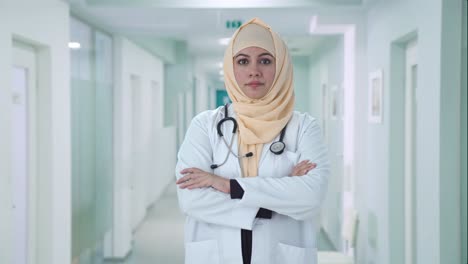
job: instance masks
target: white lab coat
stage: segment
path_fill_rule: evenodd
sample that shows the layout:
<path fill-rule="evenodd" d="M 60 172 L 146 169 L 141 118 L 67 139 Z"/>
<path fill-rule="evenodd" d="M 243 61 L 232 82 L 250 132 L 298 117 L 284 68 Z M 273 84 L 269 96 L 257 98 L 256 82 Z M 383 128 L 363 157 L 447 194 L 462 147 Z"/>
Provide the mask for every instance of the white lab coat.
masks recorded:
<path fill-rule="evenodd" d="M 242 264 L 241 239 L 240 229 L 252 230 L 252 264 L 317 264 L 316 240 L 320 210 L 328 184 L 329 164 L 327 149 L 322 140 L 322 134 L 316 120 L 308 115 L 295 112 L 288 124 L 284 139 L 287 148 L 280 156 L 270 152 L 270 143 L 264 145 L 260 163 L 258 177 L 242 178 L 238 159 L 231 154 L 224 165 L 212 171 L 209 165 L 221 163 L 229 150 L 217 134 L 216 125 L 224 116 L 224 107 L 219 108 L 201 113 L 193 119 L 178 153 L 178 161 L 176 167 L 176 178 L 182 177 L 180 171 L 185 168 L 194 167 L 231 179 L 237 179 L 244 191 L 243 199 L 231 199 L 229 194 L 222 193 L 212 188 L 203 188 L 190 190 L 178 188 L 179 205 L 186 216 L 185 229 L 185 264 Z M 317 163 L 317 167 L 304 176 L 290 177 L 288 175 L 296 164 L 305 159 Z M 232 121 L 223 123 L 222 130 L 228 144 L 232 134 Z M 265 208 L 273 211 L 272 219 L 255 218 L 259 208 Z M 233 152 L 238 153 L 237 135 L 233 145 Z M 231 106 L 229 106 L 229 116 L 236 117 Z M 271 142 L 279 140 L 279 137 Z"/>

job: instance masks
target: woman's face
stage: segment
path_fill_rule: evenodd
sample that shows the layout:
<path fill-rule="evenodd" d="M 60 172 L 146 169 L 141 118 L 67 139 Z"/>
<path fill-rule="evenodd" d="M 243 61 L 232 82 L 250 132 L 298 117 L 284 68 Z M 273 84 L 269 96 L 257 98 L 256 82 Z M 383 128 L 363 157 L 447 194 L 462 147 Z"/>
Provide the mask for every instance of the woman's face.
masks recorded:
<path fill-rule="evenodd" d="M 260 47 L 249 47 L 241 50 L 233 57 L 234 66 L 233 68 L 236 81 L 240 88 L 244 93 L 247 96 L 252 99 L 259 99 L 264 97 L 268 92 L 272 85 L 276 72 L 275 59 L 271 53 Z"/>

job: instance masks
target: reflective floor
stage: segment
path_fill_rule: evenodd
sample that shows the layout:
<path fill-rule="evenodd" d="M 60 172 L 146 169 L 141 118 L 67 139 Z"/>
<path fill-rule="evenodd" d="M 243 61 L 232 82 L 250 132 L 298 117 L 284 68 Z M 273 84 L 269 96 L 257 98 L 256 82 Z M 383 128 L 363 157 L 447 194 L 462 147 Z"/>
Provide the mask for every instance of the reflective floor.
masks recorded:
<path fill-rule="evenodd" d="M 162 197 L 150 208 L 144 222 L 138 228 L 134 235 L 134 243 L 132 252 L 125 261 L 104 261 L 103 264 L 183 264 L 184 260 L 183 243 L 183 234 L 184 218 L 180 210 L 177 202 L 176 185 L 174 183 L 169 185 Z"/>

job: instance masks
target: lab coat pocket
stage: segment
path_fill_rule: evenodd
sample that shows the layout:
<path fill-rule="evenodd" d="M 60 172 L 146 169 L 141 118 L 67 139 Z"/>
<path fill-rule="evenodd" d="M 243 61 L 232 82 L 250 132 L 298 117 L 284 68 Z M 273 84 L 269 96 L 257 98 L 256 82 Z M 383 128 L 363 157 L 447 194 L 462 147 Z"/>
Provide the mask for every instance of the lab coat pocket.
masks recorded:
<path fill-rule="evenodd" d="M 215 240 L 204 240 L 206 241 L 201 241 L 186 243 L 185 250 L 185 264 L 220 264 L 218 245 L 218 242 Z"/>
<path fill-rule="evenodd" d="M 317 255 L 316 248 L 303 248 L 285 244 L 279 242 L 278 246 L 277 257 L 278 263 L 285 264 L 317 264 Z"/>

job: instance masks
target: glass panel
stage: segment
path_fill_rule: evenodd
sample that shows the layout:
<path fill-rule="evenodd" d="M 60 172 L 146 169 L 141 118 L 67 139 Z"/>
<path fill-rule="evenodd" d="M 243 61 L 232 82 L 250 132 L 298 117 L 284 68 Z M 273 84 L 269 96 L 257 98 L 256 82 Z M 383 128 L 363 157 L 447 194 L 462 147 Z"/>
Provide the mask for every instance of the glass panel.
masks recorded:
<path fill-rule="evenodd" d="M 110 231 L 112 226 L 113 190 L 113 154 L 113 125 L 112 38 L 105 34 L 97 31 L 77 19 L 71 18 L 71 41 L 80 43 L 80 49 L 71 49 L 71 75 L 72 129 L 72 260 L 79 260 L 78 263 L 96 263 L 96 247 L 102 247 L 105 233 Z"/>
<path fill-rule="evenodd" d="M 96 154 L 95 181 L 97 193 L 96 194 L 96 232 L 99 239 L 102 240 L 106 232 L 109 231 L 112 225 L 113 185 L 113 126 L 113 94 L 112 71 L 113 67 L 112 62 L 112 38 L 100 32 L 95 32 L 95 74 L 96 78 L 95 87 L 95 96 L 96 100 L 95 113 L 95 131 L 96 143 L 95 148 Z"/>

